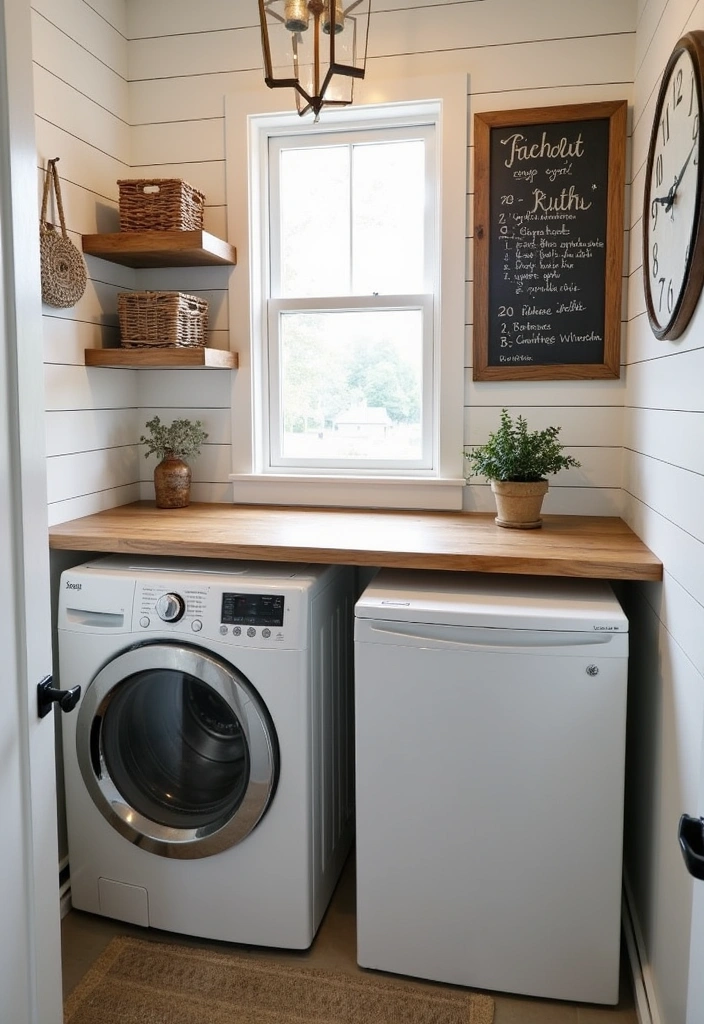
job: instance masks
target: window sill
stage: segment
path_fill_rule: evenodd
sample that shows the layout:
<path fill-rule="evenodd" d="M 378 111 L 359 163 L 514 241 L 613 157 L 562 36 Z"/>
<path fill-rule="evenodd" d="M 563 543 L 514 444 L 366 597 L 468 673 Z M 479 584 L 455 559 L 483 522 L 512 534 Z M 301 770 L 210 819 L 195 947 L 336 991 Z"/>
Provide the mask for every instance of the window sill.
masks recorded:
<path fill-rule="evenodd" d="M 464 478 L 417 478 L 413 477 L 383 478 L 278 474 L 231 474 L 229 478 L 233 482 L 235 504 L 300 505 L 357 508 L 378 508 L 458 511 L 462 509 L 463 490 L 466 482 Z"/>

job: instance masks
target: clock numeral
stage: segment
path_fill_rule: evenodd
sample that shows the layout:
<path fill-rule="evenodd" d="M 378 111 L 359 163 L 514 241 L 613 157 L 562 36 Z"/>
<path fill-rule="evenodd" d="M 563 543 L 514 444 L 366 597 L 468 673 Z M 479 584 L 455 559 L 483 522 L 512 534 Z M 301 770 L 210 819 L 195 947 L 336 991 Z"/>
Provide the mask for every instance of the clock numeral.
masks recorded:
<path fill-rule="evenodd" d="M 651 205 L 651 214 L 653 222 L 652 225 L 652 229 L 655 230 L 657 225 L 657 222 L 659 207 L 660 204 L 654 199 Z"/>
<path fill-rule="evenodd" d="M 670 279 L 667 286 L 667 290 L 665 290 L 665 283 L 666 279 L 663 277 L 656 282 L 660 285 L 658 308 L 658 312 L 662 311 L 663 299 L 665 297 L 667 311 L 668 313 L 672 312 L 674 305 L 674 293 L 672 279 Z"/>
<path fill-rule="evenodd" d="M 656 185 L 658 187 L 662 185 L 663 177 L 663 158 L 661 153 L 657 156 L 655 169 Z"/>
<path fill-rule="evenodd" d="M 654 242 L 652 249 L 652 273 L 653 277 L 657 279 L 659 269 L 658 252 L 658 243 Z"/>
<path fill-rule="evenodd" d="M 688 117 L 691 116 L 693 108 L 694 103 L 695 87 L 695 81 L 694 74 L 690 74 L 690 93 L 688 113 Z"/>
<path fill-rule="evenodd" d="M 669 105 L 667 105 L 665 109 L 664 115 L 660 122 L 660 126 L 662 131 L 663 141 L 664 146 L 668 141 L 670 136 L 669 115 Z"/>
<path fill-rule="evenodd" d="M 683 99 L 682 92 L 683 71 L 680 67 L 672 83 L 673 87 L 673 109 L 675 109 Z"/>
<path fill-rule="evenodd" d="M 699 114 L 697 113 L 694 118 L 692 132 L 692 139 L 694 143 L 698 140 L 699 132 Z M 693 163 L 695 166 L 698 165 L 699 160 L 698 159 L 699 156 L 698 147 L 697 150 L 694 154 L 693 159 Z"/>

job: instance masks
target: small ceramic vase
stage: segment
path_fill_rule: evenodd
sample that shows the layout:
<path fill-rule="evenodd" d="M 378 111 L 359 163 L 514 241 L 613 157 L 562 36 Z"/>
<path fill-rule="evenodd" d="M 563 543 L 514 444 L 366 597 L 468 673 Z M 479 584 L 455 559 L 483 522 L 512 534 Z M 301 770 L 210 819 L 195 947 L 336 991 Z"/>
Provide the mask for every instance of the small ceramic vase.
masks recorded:
<path fill-rule="evenodd" d="M 154 469 L 154 479 L 156 503 L 156 508 L 182 508 L 188 506 L 190 502 L 191 468 L 186 462 L 179 458 L 166 456 Z"/>

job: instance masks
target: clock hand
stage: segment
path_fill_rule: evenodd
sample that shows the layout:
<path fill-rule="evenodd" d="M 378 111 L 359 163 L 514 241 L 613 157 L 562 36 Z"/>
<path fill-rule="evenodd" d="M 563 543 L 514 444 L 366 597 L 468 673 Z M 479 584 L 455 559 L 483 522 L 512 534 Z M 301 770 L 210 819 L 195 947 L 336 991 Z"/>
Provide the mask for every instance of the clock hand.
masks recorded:
<path fill-rule="evenodd" d="M 673 208 L 679 182 L 685 177 L 685 172 L 694 152 L 697 142 L 693 141 L 691 149 L 683 166 L 672 183 L 666 196 L 662 199 L 656 199 L 655 203 L 661 203 L 665 208 L 665 213 L 667 213 Z"/>
<path fill-rule="evenodd" d="M 666 210 L 669 211 L 674 201 L 675 191 L 676 191 L 677 177 L 665 196 L 658 197 L 654 197 L 652 201 L 653 203 L 657 203 L 665 206 Z"/>
<path fill-rule="evenodd" d="M 692 146 L 681 170 L 675 181 L 674 186 L 675 192 L 679 185 L 690 160 L 694 151 L 696 144 L 696 140 Z"/>

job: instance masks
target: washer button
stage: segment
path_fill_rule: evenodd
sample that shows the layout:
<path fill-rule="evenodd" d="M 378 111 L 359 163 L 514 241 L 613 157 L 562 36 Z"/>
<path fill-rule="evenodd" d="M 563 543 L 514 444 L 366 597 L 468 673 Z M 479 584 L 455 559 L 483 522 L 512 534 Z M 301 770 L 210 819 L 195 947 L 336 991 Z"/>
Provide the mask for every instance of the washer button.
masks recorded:
<path fill-rule="evenodd" d="M 256 630 L 255 628 L 250 626 L 247 630 L 247 636 L 250 637 L 255 637 L 256 635 Z"/>
<path fill-rule="evenodd" d="M 240 636 L 242 631 L 240 626 L 235 626 L 232 631 L 233 635 L 238 637 Z"/>
<path fill-rule="evenodd" d="M 222 624 L 221 624 L 219 628 L 219 631 L 221 635 L 223 635 L 227 634 L 228 630 L 226 625 Z"/>
<path fill-rule="evenodd" d="M 268 628 L 264 628 L 262 631 L 262 637 L 266 639 L 268 639 L 271 635 L 271 630 Z"/>
<path fill-rule="evenodd" d="M 192 631 L 197 632 L 202 629 L 202 623 L 199 619 L 194 619 L 191 624 Z"/>
<path fill-rule="evenodd" d="M 150 625 L 150 621 L 149 617 L 143 615 L 140 619 L 140 626 L 144 628 L 146 628 Z"/>

